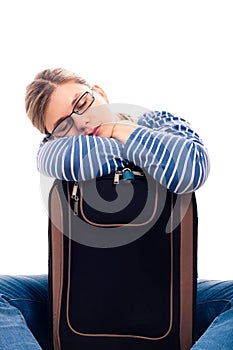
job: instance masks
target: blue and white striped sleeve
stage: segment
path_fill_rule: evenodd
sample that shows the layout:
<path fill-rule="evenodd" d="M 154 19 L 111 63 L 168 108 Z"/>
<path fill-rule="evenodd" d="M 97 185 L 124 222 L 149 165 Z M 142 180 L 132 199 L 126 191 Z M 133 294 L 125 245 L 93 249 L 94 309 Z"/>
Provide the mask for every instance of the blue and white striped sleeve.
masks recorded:
<path fill-rule="evenodd" d="M 123 167 L 122 146 L 120 142 L 114 139 L 92 136 L 80 135 L 82 136 L 76 136 L 68 137 L 42 143 L 37 154 L 37 167 L 40 172 L 48 176 L 68 181 L 76 181 L 89 180 L 101 176 L 109 174 Z"/>
<path fill-rule="evenodd" d="M 195 191 L 204 183 L 208 176 L 210 167 L 209 162 L 209 158 L 207 150 L 199 137 L 191 128 L 189 123 L 183 119 L 173 116 L 169 113 L 165 112 L 149 112 L 140 117 L 138 122 L 139 127 L 131 134 L 124 147 L 123 156 L 136 165 L 146 170 L 154 179 L 174 193 L 183 193 Z"/>

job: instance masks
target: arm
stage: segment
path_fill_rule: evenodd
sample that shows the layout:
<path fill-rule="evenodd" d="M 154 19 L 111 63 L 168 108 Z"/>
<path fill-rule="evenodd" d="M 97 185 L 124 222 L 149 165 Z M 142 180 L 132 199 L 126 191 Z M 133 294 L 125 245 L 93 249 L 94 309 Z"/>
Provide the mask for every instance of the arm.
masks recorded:
<path fill-rule="evenodd" d="M 198 135 L 192 130 L 188 122 L 181 118 L 175 117 L 168 113 L 150 112 L 143 115 L 138 121 L 139 127 L 131 133 L 128 139 L 125 143 L 123 151 L 123 156 L 136 165 L 144 169 L 161 184 L 173 192 L 178 193 L 190 192 L 196 190 L 204 183 L 208 176 L 209 172 L 209 159 L 207 151 Z"/>
<path fill-rule="evenodd" d="M 101 137 L 93 136 L 74 136 L 44 143 L 39 150 L 37 160 L 38 170 L 48 176 L 68 180 L 87 180 L 114 172 L 116 169 L 124 167 L 124 158 L 145 170 L 161 184 L 174 192 L 180 193 L 193 191 L 200 187 L 205 181 L 208 176 L 209 170 L 209 160 L 207 151 L 199 137 L 195 132 L 191 130 L 190 125 L 184 120 L 165 112 L 149 112 L 140 117 L 137 125 L 121 123 L 112 124 L 103 126 Z"/>
<path fill-rule="evenodd" d="M 39 149 L 37 157 L 37 167 L 40 172 L 48 176 L 69 181 L 76 181 L 87 180 L 113 172 L 120 168 L 124 167 L 123 163 L 122 152 L 122 146 L 120 142 L 115 139 L 102 137 L 80 135 L 82 136 L 76 136 L 68 137 L 42 143 Z"/>

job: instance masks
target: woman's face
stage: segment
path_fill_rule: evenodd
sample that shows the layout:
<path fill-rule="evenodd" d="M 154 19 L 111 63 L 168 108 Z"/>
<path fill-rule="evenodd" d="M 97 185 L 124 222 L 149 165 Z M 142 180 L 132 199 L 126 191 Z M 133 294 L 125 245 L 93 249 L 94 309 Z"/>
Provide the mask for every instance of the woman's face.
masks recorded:
<path fill-rule="evenodd" d="M 90 135 L 97 134 L 98 126 L 103 123 L 115 121 L 115 117 L 108 107 L 108 100 L 106 95 L 102 89 L 99 86 L 95 85 L 91 89 L 84 85 L 73 82 L 68 82 L 58 86 L 52 94 L 45 114 L 45 122 L 47 130 L 50 134 L 59 122 L 72 113 L 75 104 L 80 96 L 87 91 L 93 93 L 94 101 L 90 107 L 81 115 L 73 114 L 72 117 L 74 123 L 72 127 L 65 136 L 70 136 L 76 134 L 80 135 L 83 134 Z"/>

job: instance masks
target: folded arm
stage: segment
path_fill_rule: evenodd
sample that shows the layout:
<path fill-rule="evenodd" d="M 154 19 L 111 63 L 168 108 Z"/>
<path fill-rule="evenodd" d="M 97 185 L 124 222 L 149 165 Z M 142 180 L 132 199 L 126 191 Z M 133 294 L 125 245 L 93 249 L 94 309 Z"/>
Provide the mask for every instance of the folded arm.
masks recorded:
<path fill-rule="evenodd" d="M 179 193 L 190 192 L 195 190 L 203 184 L 208 176 L 209 170 L 209 159 L 207 151 L 198 135 L 192 130 L 188 122 L 182 119 L 165 112 L 149 112 L 140 117 L 137 125 L 131 127 L 123 123 L 115 126 L 114 131 L 113 138 L 81 135 L 69 137 L 47 142 L 41 145 L 37 158 L 38 170 L 46 175 L 57 178 L 67 180 L 88 180 L 96 177 L 105 175 L 124 167 L 127 161 L 131 162 L 147 171 L 158 182 L 173 192 Z M 119 136 L 118 140 L 116 139 L 117 135 L 122 135 L 121 128 L 124 128 L 124 135 L 129 135 L 123 139 Z"/>
<path fill-rule="evenodd" d="M 133 131 L 126 143 L 123 152 L 123 156 L 138 166 L 144 169 L 161 184 L 173 192 L 178 193 L 192 192 L 200 187 L 204 183 L 208 176 L 209 172 L 209 157 L 206 149 L 199 136 L 191 128 L 189 123 L 183 119 L 173 116 L 169 113 L 165 112 L 150 112 L 142 116 L 139 120 L 140 127 Z"/>
<path fill-rule="evenodd" d="M 122 146 L 120 142 L 114 139 L 82 135 L 80 136 L 76 136 L 68 137 L 42 143 L 39 149 L 37 157 L 37 167 L 39 171 L 45 175 L 56 178 L 69 181 L 76 181 L 89 180 L 101 176 L 109 174 L 124 166 L 124 161 L 122 157 Z"/>

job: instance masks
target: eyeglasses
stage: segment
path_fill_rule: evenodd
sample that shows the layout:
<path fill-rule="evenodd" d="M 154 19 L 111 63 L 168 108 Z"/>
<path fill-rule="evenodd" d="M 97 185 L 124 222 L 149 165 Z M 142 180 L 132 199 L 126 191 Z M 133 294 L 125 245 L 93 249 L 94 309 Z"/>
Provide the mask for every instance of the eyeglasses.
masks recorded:
<path fill-rule="evenodd" d="M 95 98 L 92 91 L 85 91 L 77 100 L 71 113 L 60 121 L 54 128 L 50 134 L 48 135 L 47 139 L 54 138 L 58 138 L 65 137 L 74 125 L 74 121 L 73 116 L 74 114 L 79 116 L 81 115 L 89 109 L 95 100 Z"/>

